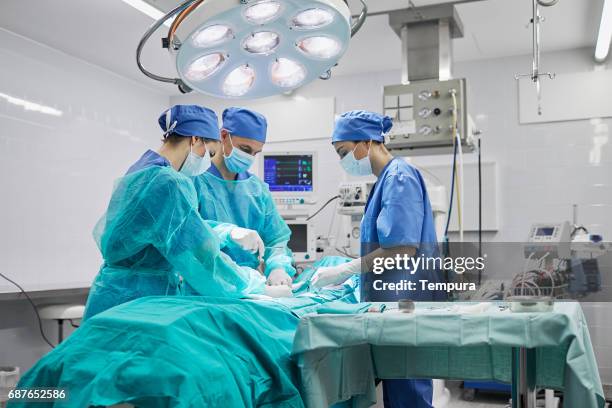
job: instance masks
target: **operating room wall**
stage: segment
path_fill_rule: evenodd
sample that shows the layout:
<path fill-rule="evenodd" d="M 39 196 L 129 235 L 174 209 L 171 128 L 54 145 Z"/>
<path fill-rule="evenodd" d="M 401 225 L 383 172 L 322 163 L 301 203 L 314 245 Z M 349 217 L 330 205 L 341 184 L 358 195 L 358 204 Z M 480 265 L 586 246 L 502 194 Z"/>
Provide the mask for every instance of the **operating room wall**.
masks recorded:
<path fill-rule="evenodd" d="M 92 236 L 93 227 L 107 206 L 115 179 L 148 148 L 159 145 L 160 133 L 156 121 L 158 114 L 166 108 L 169 101 L 168 96 L 93 65 L 7 31 L 0 29 L 0 198 L 0 271 L 22 285 L 28 290 L 65 288 L 89 285 L 100 266 L 100 255 Z M 25 370 L 49 349 L 39 335 L 34 313 L 26 300 L 3 300 L 2 292 L 18 290 L 0 277 L 0 366 L 17 365 Z M 35 298 L 37 304 L 72 302 L 83 303 L 82 296 Z M 44 323 L 48 338 L 57 339 L 54 324 Z M 61 112 L 60 117 L 47 113 L 57 111 Z"/>
<path fill-rule="evenodd" d="M 518 87 L 514 74 L 530 72 L 531 57 L 527 55 L 512 57 L 455 63 L 454 76 L 467 78 L 468 110 L 482 134 L 482 160 L 496 163 L 498 186 L 497 202 L 498 232 L 484 232 L 484 240 L 502 242 L 524 242 L 531 223 L 572 221 L 572 204 L 578 204 L 578 222 L 585 225 L 591 232 L 602 234 L 607 241 L 612 239 L 612 145 L 609 141 L 612 119 L 605 118 L 524 125 L 519 125 L 518 110 Z M 398 84 L 401 76 L 399 70 L 361 75 L 332 77 L 329 81 L 317 81 L 288 96 L 273 97 L 270 101 L 285 101 L 288 110 L 292 108 L 291 100 L 306 98 L 334 97 L 336 114 L 353 109 L 381 110 L 383 85 Z M 314 135 L 311 141 L 273 143 L 265 149 L 276 150 L 315 150 L 319 153 L 321 181 L 319 192 L 319 205 L 337 193 L 337 184 L 348 178 L 338 165 L 338 160 L 330 145 L 329 135 Z M 611 304 L 585 304 L 583 308 L 588 319 L 602 378 L 607 383 L 612 383 L 612 322 L 604 318 L 612 312 Z M 542 66 L 545 71 L 566 72 L 586 72 L 598 69 L 592 61 L 592 48 L 556 52 L 545 52 L 542 56 Z M 334 215 L 333 205 L 316 217 L 317 233 L 324 236 L 331 230 L 341 247 L 348 230 L 347 217 Z M 189 102 L 211 104 L 217 108 L 229 103 L 194 94 L 172 97 L 172 103 Z M 450 163 L 451 156 L 413 157 L 415 163 L 423 167 Z M 477 233 L 468 231 L 465 240 L 477 240 Z M 477 161 L 474 154 L 466 154 L 465 163 Z M 603 282 L 609 285 L 612 277 L 606 275 Z M 456 239 L 458 234 L 451 234 L 451 239 Z M 248 106 L 250 102 L 239 102 Z"/>

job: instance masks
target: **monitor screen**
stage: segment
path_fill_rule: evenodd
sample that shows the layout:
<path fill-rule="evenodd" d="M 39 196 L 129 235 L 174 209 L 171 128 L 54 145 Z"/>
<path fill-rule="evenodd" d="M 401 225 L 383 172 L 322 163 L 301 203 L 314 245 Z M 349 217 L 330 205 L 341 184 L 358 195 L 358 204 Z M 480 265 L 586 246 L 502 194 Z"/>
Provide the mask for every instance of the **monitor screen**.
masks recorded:
<path fill-rule="evenodd" d="M 308 252 L 308 233 L 307 229 L 308 225 L 304 223 L 305 224 L 292 224 L 288 224 L 291 231 L 291 237 L 288 243 L 288 246 L 291 251 L 295 253 L 303 253 Z"/>
<path fill-rule="evenodd" d="M 266 154 L 263 159 L 264 163 L 264 180 L 269 186 L 271 192 L 313 192 L 313 154 L 282 155 Z"/>
<path fill-rule="evenodd" d="M 541 227 L 543 228 L 538 228 L 536 232 L 536 236 L 549 236 L 553 235 L 554 229 L 554 227 Z"/>

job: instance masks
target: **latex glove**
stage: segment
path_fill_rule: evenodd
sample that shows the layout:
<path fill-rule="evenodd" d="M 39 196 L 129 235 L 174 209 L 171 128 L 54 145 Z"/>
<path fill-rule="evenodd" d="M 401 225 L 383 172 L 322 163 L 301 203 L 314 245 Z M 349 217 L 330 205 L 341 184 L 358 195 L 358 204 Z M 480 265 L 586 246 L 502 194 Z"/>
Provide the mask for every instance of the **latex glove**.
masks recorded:
<path fill-rule="evenodd" d="M 292 278 L 287 274 L 285 270 L 281 268 L 278 268 L 271 271 L 266 282 L 266 284 L 270 286 L 283 285 L 291 286 Z"/>
<path fill-rule="evenodd" d="M 350 262 L 331 267 L 320 267 L 312 276 L 310 286 L 313 288 L 321 288 L 327 286 L 341 284 L 353 275 L 361 272 L 361 259 L 356 259 Z"/>
<path fill-rule="evenodd" d="M 264 294 L 268 296 L 276 298 L 285 297 L 293 297 L 293 293 L 291 288 L 290 286 L 282 285 L 270 286 L 266 285 L 264 289 Z"/>
<path fill-rule="evenodd" d="M 261 261 L 265 251 L 265 246 L 262 240 L 259 235 L 256 231 L 239 227 L 236 227 L 230 231 L 230 237 L 234 243 L 235 243 L 244 250 L 251 253 L 258 253 L 258 259 Z"/>

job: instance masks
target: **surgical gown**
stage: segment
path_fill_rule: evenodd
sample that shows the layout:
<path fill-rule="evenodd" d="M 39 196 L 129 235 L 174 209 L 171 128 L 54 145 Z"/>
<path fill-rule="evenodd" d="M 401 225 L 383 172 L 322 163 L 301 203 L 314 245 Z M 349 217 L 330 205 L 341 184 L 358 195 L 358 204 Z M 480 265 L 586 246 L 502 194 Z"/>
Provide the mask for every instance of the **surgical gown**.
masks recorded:
<path fill-rule="evenodd" d="M 193 179 L 199 202 L 199 210 L 202 218 L 235 225 L 257 231 L 264 242 L 265 252 L 263 259 L 265 263 L 264 273 L 267 277 L 273 269 L 281 268 L 291 277 L 296 273 L 292 263 L 292 253 L 288 247 L 291 231 L 277 210 L 267 185 L 258 178 L 248 173 L 238 174 L 237 180 L 225 181 L 214 165 L 207 172 Z M 239 264 L 255 268 L 259 265 L 257 258 L 229 245 L 223 250 L 228 254 Z M 215 229 L 219 232 L 223 228 L 219 227 Z"/>
<path fill-rule="evenodd" d="M 379 248 L 390 248 L 406 246 L 417 248 L 415 256 L 434 257 L 438 255 L 437 239 L 431 206 L 422 176 L 415 168 L 401 159 L 395 158 L 387 164 L 381 173 L 368 199 L 361 225 L 361 256 L 366 255 Z M 396 301 L 401 299 L 424 300 L 442 299 L 441 294 L 425 291 L 407 291 L 375 290 L 374 280 L 381 280 L 386 283 L 397 282 L 404 280 L 417 282 L 423 278 L 434 283 L 439 281 L 438 271 L 421 268 L 412 274 L 410 270 L 388 270 L 379 275 L 368 273 L 362 274 L 361 297 L 362 301 Z M 433 389 L 431 380 L 409 379 L 387 379 L 382 381 L 385 408 L 431 408 Z"/>
<path fill-rule="evenodd" d="M 216 234 L 199 215 L 197 207 L 197 198 L 191 179 L 181 174 L 155 156 L 155 152 L 147 152 L 130 170 L 126 175 L 117 181 L 106 213 L 95 227 L 94 236 L 103 257 L 103 264 L 92 286 L 84 315 L 85 319 L 114 306 L 143 296 L 180 294 L 179 283 L 181 278 L 203 295 L 237 297 L 252 293 L 262 293 L 265 281 L 263 276 L 251 268 L 239 266 L 220 250 L 221 246 Z"/>

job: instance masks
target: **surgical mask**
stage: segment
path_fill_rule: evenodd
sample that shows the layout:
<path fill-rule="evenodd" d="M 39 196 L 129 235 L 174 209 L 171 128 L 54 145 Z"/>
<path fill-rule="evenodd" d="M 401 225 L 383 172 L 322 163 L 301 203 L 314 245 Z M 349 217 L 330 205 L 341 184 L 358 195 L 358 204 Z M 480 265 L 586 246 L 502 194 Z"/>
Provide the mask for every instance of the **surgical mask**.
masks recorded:
<path fill-rule="evenodd" d="M 363 158 L 359 160 L 356 159 L 354 153 L 356 146 L 354 150 L 349 153 L 343 158 L 341 159 L 340 164 L 349 175 L 356 176 L 368 176 L 373 174 L 371 163 L 369 157 L 369 149 L 367 155 Z"/>
<path fill-rule="evenodd" d="M 231 154 L 228 156 L 224 155 L 224 161 L 227 168 L 230 172 L 235 173 L 241 173 L 247 171 L 252 165 L 255 159 L 255 157 L 237 148 L 232 144 L 233 148 Z"/>
<path fill-rule="evenodd" d="M 187 157 L 180 170 L 181 173 L 189 177 L 193 177 L 198 176 L 202 174 L 208 170 L 211 165 L 211 161 L 210 154 L 208 148 L 203 158 L 193 152 L 193 146 L 191 146 L 190 151 Z"/>

